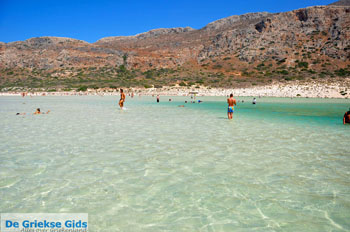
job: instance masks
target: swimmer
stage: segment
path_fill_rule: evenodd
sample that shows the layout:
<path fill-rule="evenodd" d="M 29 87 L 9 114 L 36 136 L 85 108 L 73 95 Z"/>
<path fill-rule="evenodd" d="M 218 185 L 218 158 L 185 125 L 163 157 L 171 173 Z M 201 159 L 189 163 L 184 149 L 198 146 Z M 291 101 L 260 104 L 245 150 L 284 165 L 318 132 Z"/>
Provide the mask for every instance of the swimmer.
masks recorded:
<path fill-rule="evenodd" d="M 344 114 L 343 121 L 344 126 L 346 124 L 350 124 L 350 109 L 349 107 L 349 111 L 348 111 Z"/>
<path fill-rule="evenodd" d="M 16 113 L 16 115 L 26 115 L 26 113 Z"/>
<path fill-rule="evenodd" d="M 186 107 L 184 105 L 180 105 L 177 107 Z"/>
<path fill-rule="evenodd" d="M 230 98 L 227 99 L 228 107 L 228 119 L 232 119 L 233 118 L 234 106 L 236 106 L 236 101 L 233 97 L 233 94 L 230 94 Z"/>
<path fill-rule="evenodd" d="M 125 99 L 125 95 L 122 88 L 121 90 L 120 88 L 120 96 L 119 105 L 122 110 L 124 105 Z"/>
<path fill-rule="evenodd" d="M 34 115 L 41 114 L 46 114 L 44 113 L 46 112 L 41 112 L 40 108 L 37 108 L 36 112 L 34 112 Z M 46 113 L 47 115 L 50 111 L 49 109 Z"/>

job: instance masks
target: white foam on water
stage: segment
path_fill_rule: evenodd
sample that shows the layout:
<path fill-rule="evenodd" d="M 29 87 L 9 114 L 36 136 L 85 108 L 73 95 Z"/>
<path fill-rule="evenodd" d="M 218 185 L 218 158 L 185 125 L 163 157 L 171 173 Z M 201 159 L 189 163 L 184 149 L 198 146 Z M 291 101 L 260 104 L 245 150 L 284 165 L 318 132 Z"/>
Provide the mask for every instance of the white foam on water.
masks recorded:
<path fill-rule="evenodd" d="M 344 231 L 345 231 L 343 227 L 333 221 L 329 216 L 327 211 L 324 211 L 325 218 L 330 221 L 331 224 L 335 227 Z"/>

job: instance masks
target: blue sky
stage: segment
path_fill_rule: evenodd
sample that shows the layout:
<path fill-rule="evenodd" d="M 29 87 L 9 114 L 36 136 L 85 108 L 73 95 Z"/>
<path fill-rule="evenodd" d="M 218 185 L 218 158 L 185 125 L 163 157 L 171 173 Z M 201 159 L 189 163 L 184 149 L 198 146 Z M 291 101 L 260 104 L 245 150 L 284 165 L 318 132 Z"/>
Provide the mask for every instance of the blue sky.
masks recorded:
<path fill-rule="evenodd" d="M 52 36 L 67 37 L 84 40 L 88 42 L 94 42 L 101 38 L 109 36 L 132 35 L 158 28 L 183 27 L 188 26 L 198 29 L 215 20 L 233 15 L 238 15 L 251 12 L 282 12 L 315 5 L 325 5 L 333 2 L 336 0 L 298 0 L 294 1 L 288 0 L 243 0 L 238 1 L 232 0 L 173 0 L 124 1 L 88 0 L 62 0 L 58 1 L 48 0 L 29 0 L 25 1 L 15 0 L 0 0 L 0 42 L 9 42 L 21 40 L 25 40 L 29 38 L 43 36 Z"/>

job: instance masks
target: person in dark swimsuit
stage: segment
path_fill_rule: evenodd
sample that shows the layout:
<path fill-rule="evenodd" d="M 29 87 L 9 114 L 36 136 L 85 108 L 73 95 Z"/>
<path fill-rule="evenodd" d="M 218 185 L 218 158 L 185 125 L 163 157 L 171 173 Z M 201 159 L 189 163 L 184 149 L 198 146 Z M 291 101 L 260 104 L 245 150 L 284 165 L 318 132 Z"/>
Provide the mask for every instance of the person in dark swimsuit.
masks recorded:
<path fill-rule="evenodd" d="M 344 114 L 343 121 L 344 126 L 346 124 L 350 124 L 350 109 L 349 107 L 349 111 L 348 111 Z"/>

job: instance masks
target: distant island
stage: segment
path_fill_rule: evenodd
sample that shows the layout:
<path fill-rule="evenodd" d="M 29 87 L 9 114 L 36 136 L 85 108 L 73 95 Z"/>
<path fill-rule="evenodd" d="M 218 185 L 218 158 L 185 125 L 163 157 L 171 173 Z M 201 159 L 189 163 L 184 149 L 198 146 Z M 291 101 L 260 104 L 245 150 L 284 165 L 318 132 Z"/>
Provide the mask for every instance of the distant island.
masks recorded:
<path fill-rule="evenodd" d="M 0 92 L 17 91 L 84 91 L 88 89 L 113 89 L 120 88 L 161 89 L 173 87 L 192 89 L 225 88 L 229 89 L 242 88 L 252 88 L 276 85 L 291 86 L 302 85 L 306 86 L 310 83 L 337 87 L 333 90 L 340 93 L 332 97 L 350 97 L 350 0 L 342 0 L 326 6 L 316 6 L 280 13 L 249 13 L 238 16 L 232 16 L 215 21 L 198 30 L 189 27 L 156 29 L 133 36 L 120 36 L 103 38 L 94 43 L 69 38 L 53 37 L 41 37 L 10 43 L 0 43 Z"/>

